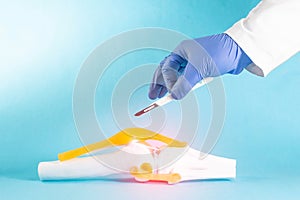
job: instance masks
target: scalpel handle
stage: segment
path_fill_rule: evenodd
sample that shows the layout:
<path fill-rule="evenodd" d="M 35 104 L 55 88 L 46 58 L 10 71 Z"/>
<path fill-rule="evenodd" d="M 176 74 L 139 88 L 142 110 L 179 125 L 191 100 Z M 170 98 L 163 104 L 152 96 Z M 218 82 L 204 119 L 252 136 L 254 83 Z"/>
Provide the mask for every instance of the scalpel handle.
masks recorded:
<path fill-rule="evenodd" d="M 147 107 L 140 111 L 136 113 L 135 112 L 135 116 L 140 116 L 160 106 L 162 106 L 174 100 L 171 95 L 172 94 L 168 94 L 168 95 L 156 101 Z M 211 77 L 210 77 L 203 79 L 203 80 L 195 85 L 192 89 L 193 90 L 194 90 L 212 81 L 214 79 Z"/>
<path fill-rule="evenodd" d="M 174 100 L 171 95 L 172 94 L 168 94 L 168 95 L 156 101 L 154 104 L 157 104 L 158 106 L 162 106 L 172 101 L 173 100 Z M 212 81 L 214 79 L 211 77 L 210 77 L 203 79 L 203 80 L 195 85 L 192 89 L 192 91 L 199 88 Z"/>

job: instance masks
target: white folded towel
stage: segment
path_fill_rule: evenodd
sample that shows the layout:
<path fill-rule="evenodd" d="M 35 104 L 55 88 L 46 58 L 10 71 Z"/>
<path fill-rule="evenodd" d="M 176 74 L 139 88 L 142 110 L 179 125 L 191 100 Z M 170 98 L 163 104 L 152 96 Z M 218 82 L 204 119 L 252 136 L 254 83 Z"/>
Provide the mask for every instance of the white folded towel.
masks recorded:
<path fill-rule="evenodd" d="M 190 147 L 182 148 L 167 147 L 160 151 L 154 148 L 154 151 L 159 153 L 153 153 L 153 148 L 149 148 L 149 146 L 136 142 L 131 142 L 131 143 L 115 152 L 72 159 L 73 160 L 63 161 L 40 162 L 38 168 L 38 173 L 41 180 L 59 180 L 82 179 L 99 179 L 112 176 L 115 178 L 127 178 L 130 176 L 129 171 L 134 166 L 139 166 L 144 163 L 150 163 L 156 170 L 159 174 L 178 173 L 181 177 L 181 181 L 208 179 L 236 178 L 236 160 L 210 155 L 208 155 L 203 159 L 199 159 L 200 152 Z"/>

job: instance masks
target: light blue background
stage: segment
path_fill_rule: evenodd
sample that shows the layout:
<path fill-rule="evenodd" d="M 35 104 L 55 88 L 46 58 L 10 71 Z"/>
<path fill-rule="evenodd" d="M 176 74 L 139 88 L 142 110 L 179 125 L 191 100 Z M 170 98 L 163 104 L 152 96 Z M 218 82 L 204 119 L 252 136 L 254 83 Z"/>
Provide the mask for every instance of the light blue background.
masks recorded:
<path fill-rule="evenodd" d="M 40 161 L 56 159 L 57 153 L 82 145 L 76 132 L 72 114 L 72 92 L 76 77 L 81 65 L 90 52 L 102 42 L 121 32 L 142 27 L 160 27 L 177 30 L 191 37 L 196 37 L 223 32 L 239 19 L 244 16 L 260 1 L 256 0 L 202 0 L 176 1 L 166 0 L 140 1 L 136 0 L 124 1 L 36 1 L 0 1 L 0 174 L 0 199 L 74 199 L 78 198 L 97 199 L 102 197 L 131 199 L 135 198 L 180 199 L 184 198 L 227 199 L 277 199 L 282 198 L 295 199 L 299 196 L 300 174 L 300 136 L 299 132 L 300 94 L 298 86 L 300 85 L 300 55 L 296 55 L 265 78 L 260 78 L 245 72 L 238 76 L 223 76 L 226 92 L 226 119 L 222 135 L 213 153 L 218 155 L 237 159 L 237 179 L 233 181 L 207 181 L 183 183 L 173 186 L 155 183 L 143 184 L 109 181 L 59 182 L 43 183 L 38 181 L 37 172 L 37 165 Z M 158 63 L 163 58 L 163 54 L 156 53 L 150 61 Z"/>

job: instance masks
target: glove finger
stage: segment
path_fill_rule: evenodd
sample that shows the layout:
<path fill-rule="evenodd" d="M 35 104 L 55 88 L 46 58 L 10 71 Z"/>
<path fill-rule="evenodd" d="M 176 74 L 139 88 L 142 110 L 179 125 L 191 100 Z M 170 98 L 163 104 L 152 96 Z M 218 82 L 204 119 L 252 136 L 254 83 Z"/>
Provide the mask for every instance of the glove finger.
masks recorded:
<path fill-rule="evenodd" d="M 158 66 L 154 73 L 150 87 L 150 90 L 154 88 L 156 84 L 157 85 L 165 85 L 165 84 L 162 73 L 161 69 L 160 65 L 159 68 Z"/>
<path fill-rule="evenodd" d="M 201 75 L 199 75 L 198 71 L 189 63 L 188 63 L 183 74 L 183 75 L 180 76 L 174 85 L 171 91 L 171 94 L 174 99 L 179 100 L 186 96 L 197 83 L 203 79 Z"/>
<path fill-rule="evenodd" d="M 168 56 L 162 66 L 162 73 L 164 81 L 169 92 L 177 80 L 179 76 L 179 71 L 182 67 L 182 63 L 183 64 L 187 61 L 175 53 L 171 53 L 170 56 Z"/>
<path fill-rule="evenodd" d="M 153 84 L 153 86 L 151 86 L 151 88 L 148 93 L 148 97 L 153 100 L 159 97 L 160 94 L 163 88 L 165 88 L 165 87 L 161 85 Z"/>
<path fill-rule="evenodd" d="M 164 96 L 165 96 L 165 95 L 168 91 L 166 87 L 162 86 L 161 89 L 161 91 L 159 93 L 158 98 L 160 98 Z"/>
<path fill-rule="evenodd" d="M 152 79 L 152 83 L 151 83 L 149 88 L 148 97 L 153 100 L 154 99 L 156 99 L 158 97 L 160 92 L 162 88 L 160 88 L 165 86 L 165 84 L 162 73 L 161 68 L 164 63 L 166 59 L 166 57 L 160 64 L 155 71 Z"/>

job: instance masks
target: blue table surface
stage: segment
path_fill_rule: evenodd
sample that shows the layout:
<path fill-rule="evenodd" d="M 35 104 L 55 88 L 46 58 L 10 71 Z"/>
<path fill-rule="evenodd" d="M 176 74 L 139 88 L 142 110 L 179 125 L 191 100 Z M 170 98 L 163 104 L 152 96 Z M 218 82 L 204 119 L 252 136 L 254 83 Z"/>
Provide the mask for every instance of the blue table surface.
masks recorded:
<path fill-rule="evenodd" d="M 0 199 L 10 200 L 11 199 L 91 199 L 145 199 L 233 199 L 299 199 L 300 192 L 299 188 L 300 182 L 300 177 L 296 177 L 275 175 L 268 177 L 259 177 L 249 176 L 239 177 L 234 180 L 210 180 L 185 182 L 174 185 L 168 185 L 164 183 L 157 182 L 137 183 L 130 179 L 122 180 L 101 180 L 79 181 L 66 181 L 42 182 L 36 179 L 5 177 L 0 178 Z"/>

